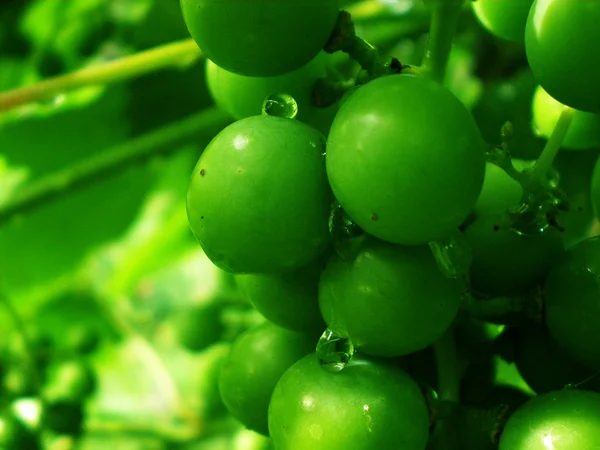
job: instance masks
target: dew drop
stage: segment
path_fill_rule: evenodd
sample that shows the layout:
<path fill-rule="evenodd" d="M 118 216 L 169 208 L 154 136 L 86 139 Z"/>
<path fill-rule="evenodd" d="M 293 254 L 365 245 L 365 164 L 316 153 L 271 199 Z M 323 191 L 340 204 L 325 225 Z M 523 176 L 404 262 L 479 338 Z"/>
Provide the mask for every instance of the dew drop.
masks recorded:
<path fill-rule="evenodd" d="M 290 94 L 274 94 L 267 97 L 263 103 L 262 112 L 266 115 L 292 119 L 295 118 L 298 112 L 298 106 L 294 98 Z"/>
<path fill-rule="evenodd" d="M 322 367 L 331 372 L 339 372 L 344 369 L 354 354 L 354 347 L 350 340 L 339 336 L 329 329 L 327 329 L 320 338 L 316 348 L 316 354 Z"/>
<path fill-rule="evenodd" d="M 336 203 L 332 208 L 329 219 L 329 230 L 334 248 L 337 254 L 344 259 L 353 259 L 357 254 L 365 232 L 350 218 L 340 205 Z"/>
<path fill-rule="evenodd" d="M 457 231 L 440 240 L 430 242 L 429 245 L 438 267 L 444 276 L 451 279 L 460 278 L 468 274 L 472 261 L 472 252 L 470 247 L 463 234 Z"/>
<path fill-rule="evenodd" d="M 546 209 L 546 205 L 542 204 L 536 204 L 535 200 L 528 202 L 524 202 L 518 207 L 509 213 L 511 224 L 510 229 L 518 234 L 522 236 L 531 236 L 538 235 L 545 232 L 550 226 L 547 215 L 545 213 Z"/>
<path fill-rule="evenodd" d="M 551 168 L 547 175 L 547 186 L 551 189 L 557 189 L 560 183 L 560 175 L 558 171 L 554 168 Z"/>
<path fill-rule="evenodd" d="M 496 146 L 486 151 L 486 157 L 487 161 L 497 166 L 506 170 L 512 167 L 512 161 L 510 153 L 506 149 L 501 146 Z"/>

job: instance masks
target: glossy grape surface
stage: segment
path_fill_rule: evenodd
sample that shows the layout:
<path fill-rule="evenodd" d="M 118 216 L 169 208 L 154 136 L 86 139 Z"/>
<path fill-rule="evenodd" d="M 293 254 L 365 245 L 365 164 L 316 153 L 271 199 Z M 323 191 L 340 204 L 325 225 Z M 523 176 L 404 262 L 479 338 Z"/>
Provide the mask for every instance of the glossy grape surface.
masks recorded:
<path fill-rule="evenodd" d="M 516 206 L 521 202 L 522 189 L 519 183 L 510 177 L 500 168 L 488 162 L 486 172 L 486 177 L 481 195 L 475 207 L 475 220 L 466 227 L 464 235 L 471 248 L 473 256 L 470 272 L 471 282 L 474 289 L 483 294 L 492 295 L 514 295 L 524 293 L 538 282 L 542 282 L 553 263 L 554 259 L 562 253 L 564 246 L 560 233 L 556 229 L 550 228 L 536 235 L 522 235 L 503 225 L 504 215 L 508 209 Z M 513 163 L 521 170 L 532 163 L 516 160 Z"/>
<path fill-rule="evenodd" d="M 534 398 L 519 408 L 509 419 L 503 431 L 499 445 L 499 450 L 594 450 L 600 441 L 600 395 L 592 392 L 570 389 L 547 393 Z"/>
<path fill-rule="evenodd" d="M 600 146 L 600 115 L 581 111 L 576 111 L 574 115 L 568 131 L 563 141 L 561 148 L 578 150 L 591 148 Z M 555 100 L 539 85 L 534 95 L 532 107 L 533 115 L 532 125 L 535 132 L 541 137 L 548 139 L 552 133 L 562 111 L 563 105 Z"/>
<path fill-rule="evenodd" d="M 377 450 L 386 448 L 401 448 L 405 450 L 424 450 L 428 439 L 428 414 L 426 404 L 418 386 L 405 372 L 384 364 L 356 357 L 340 372 L 332 373 L 322 368 L 314 354 L 310 354 L 293 365 L 283 376 L 275 388 L 269 407 L 269 429 L 274 448 L 284 450 L 326 450 L 348 448 L 367 450 Z"/>
<path fill-rule="evenodd" d="M 485 28 L 495 35 L 506 40 L 521 42 L 525 40 L 525 28 L 528 16 L 533 0 L 477 0 L 472 3 L 473 10 L 477 18 Z"/>
<path fill-rule="evenodd" d="M 186 24 L 192 36 L 207 57 L 226 70 L 248 76 L 276 76 L 295 70 L 306 64 L 317 55 L 327 42 L 336 22 L 338 14 L 337 0 L 222 0 L 218 1 L 196 0 L 179 0 Z"/>
<path fill-rule="evenodd" d="M 269 401 L 275 385 L 283 374 L 291 365 L 304 356 L 314 351 L 318 337 L 286 330 L 268 322 L 248 330 L 235 341 L 229 354 L 222 365 L 219 380 L 219 388 L 222 399 L 231 414 L 249 428 L 262 434 L 268 435 L 267 414 Z"/>
<path fill-rule="evenodd" d="M 600 47 L 600 0 L 536 0 L 532 6 L 527 22 L 525 43 L 528 62 L 537 81 L 553 98 L 562 103 L 582 111 L 600 113 L 600 61 L 597 57 L 596 49 Z"/>
<path fill-rule="evenodd" d="M 321 278 L 319 289 L 319 302 L 322 314 L 329 328 L 338 335 L 349 338 L 357 348 L 371 355 L 386 356 L 404 355 L 424 348 L 440 337 L 456 316 L 461 295 L 461 285 L 455 281 L 445 278 L 439 270 L 428 246 L 400 246 L 373 239 L 365 242 L 358 255 L 352 262 L 336 256 L 329 261 Z"/>
<path fill-rule="evenodd" d="M 484 143 L 471 115 L 458 99 L 444 87 L 432 81 L 417 76 L 400 74 L 381 77 L 360 87 L 345 100 L 335 118 L 328 138 L 327 161 L 327 173 L 335 196 L 351 218 L 368 233 L 387 241 L 410 245 L 423 244 L 449 234 L 462 222 L 472 209 L 481 190 L 485 168 Z"/>
<path fill-rule="evenodd" d="M 531 103 L 533 94 L 537 84 L 529 69 L 526 66 L 510 77 L 492 81 L 485 89 L 479 102 L 472 111 L 474 117 L 486 142 L 497 145 L 501 143 L 501 128 L 509 120 L 513 126 L 512 134 L 508 147 L 513 158 L 532 159 L 537 158 L 545 145 L 545 141 L 534 134 L 531 125 Z"/>
<path fill-rule="evenodd" d="M 328 218 L 331 196 L 326 177 L 323 156 L 325 149 L 323 136 L 312 128 L 295 120 L 269 116 L 255 116 L 238 121 L 221 131 L 210 143 L 197 163 L 188 189 L 187 208 L 190 225 L 208 257 L 221 269 L 236 273 L 249 273 L 278 272 L 302 266 L 322 253 L 329 244 Z"/>
<path fill-rule="evenodd" d="M 592 237 L 581 242 L 570 248 L 562 260 L 557 263 L 547 277 L 545 285 L 545 301 L 546 323 L 550 333 L 556 341 L 571 357 L 595 370 L 600 370 L 600 313 L 600 237 Z"/>
<path fill-rule="evenodd" d="M 298 105 L 298 112 L 297 119 L 310 125 L 325 134 L 328 132 L 337 108 L 333 106 L 326 108 L 317 107 L 314 103 L 312 97 L 314 85 L 317 79 L 326 77 L 326 67 L 330 58 L 322 51 L 318 56 L 302 67 L 294 71 L 282 75 L 271 77 L 248 77 L 227 71 L 207 59 L 206 74 L 207 86 L 217 106 L 227 112 L 236 120 L 261 114 L 264 100 L 271 95 L 285 93 L 291 95 Z"/>
<path fill-rule="evenodd" d="M 565 230 L 562 234 L 566 249 L 588 237 L 595 218 L 593 204 L 592 183 L 594 167 L 600 152 L 596 149 L 591 149 L 574 152 L 559 152 L 553 163 L 559 177 L 559 186 L 567 195 L 569 203 L 569 211 L 561 211 L 560 218 L 561 224 Z"/>
<path fill-rule="evenodd" d="M 242 291 L 255 308 L 266 318 L 281 327 L 296 331 L 320 329 L 322 331 L 325 327 L 318 305 L 318 287 L 321 268 L 321 264 L 311 263 L 305 267 L 276 275 L 262 275 L 254 274 L 237 276 L 237 282 Z"/>

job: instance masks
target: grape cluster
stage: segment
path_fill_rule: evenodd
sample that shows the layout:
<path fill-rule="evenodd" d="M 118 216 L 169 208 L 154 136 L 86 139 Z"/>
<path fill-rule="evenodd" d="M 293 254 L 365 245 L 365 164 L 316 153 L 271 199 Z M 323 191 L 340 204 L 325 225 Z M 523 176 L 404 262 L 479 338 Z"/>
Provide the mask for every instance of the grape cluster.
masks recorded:
<path fill-rule="evenodd" d="M 219 268 L 234 275 L 242 292 L 267 321 L 238 336 L 220 371 L 219 388 L 225 407 L 246 426 L 269 437 L 274 449 L 405 449 L 593 450 L 600 442 L 600 349 L 600 237 L 593 237 L 594 212 L 600 212 L 600 169 L 593 170 L 594 149 L 600 145 L 600 64 L 593 51 L 600 42 L 600 0 L 474 0 L 471 11 L 485 29 L 500 39 L 522 42 L 537 86 L 529 99 L 532 116 L 526 126 L 547 144 L 538 159 L 533 161 L 520 124 L 505 123 L 492 143 L 483 137 L 477 118 L 431 71 L 426 62 L 420 67 L 409 67 L 385 58 L 356 34 L 351 22 L 334 0 L 180 1 L 189 32 L 207 57 L 207 83 L 216 104 L 237 120 L 212 139 L 194 167 L 186 201 L 190 226 L 209 259 Z M 513 363 L 536 396 L 494 382 L 496 354 Z M 349 81 L 334 67 L 341 50 L 361 65 Z M 449 8 L 457 0 L 425 1 L 430 10 Z"/>

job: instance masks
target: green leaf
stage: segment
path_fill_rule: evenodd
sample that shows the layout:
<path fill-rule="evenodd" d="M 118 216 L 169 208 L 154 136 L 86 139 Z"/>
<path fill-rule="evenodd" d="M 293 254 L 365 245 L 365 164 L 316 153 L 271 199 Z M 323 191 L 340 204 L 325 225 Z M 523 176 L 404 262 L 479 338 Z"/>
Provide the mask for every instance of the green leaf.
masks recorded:
<path fill-rule="evenodd" d="M 2 253 L 0 260 L 0 271 L 3 275 L 4 288 L 13 299 L 37 289 L 42 285 L 55 283 L 77 270 L 79 264 L 92 248 L 121 234 L 136 215 L 139 206 L 155 174 L 148 166 L 140 166 L 55 201 L 8 223 L 0 229 L 0 246 Z M 128 127 L 122 115 L 127 98 L 122 88 L 114 88 L 88 106 L 73 110 L 61 111 L 49 116 L 33 116 L 20 121 L 5 122 L 1 127 L 3 156 L 11 166 L 27 167 L 31 178 L 50 173 L 123 140 L 128 134 Z"/>
<path fill-rule="evenodd" d="M 69 1 L 58 0 L 38 0 L 32 3 L 22 18 L 20 24 L 21 31 L 32 43 L 36 52 L 42 53 L 52 51 L 61 58 L 67 67 L 76 67 L 89 48 L 95 48 L 103 33 L 103 28 L 108 25 L 107 2 L 103 0 Z"/>

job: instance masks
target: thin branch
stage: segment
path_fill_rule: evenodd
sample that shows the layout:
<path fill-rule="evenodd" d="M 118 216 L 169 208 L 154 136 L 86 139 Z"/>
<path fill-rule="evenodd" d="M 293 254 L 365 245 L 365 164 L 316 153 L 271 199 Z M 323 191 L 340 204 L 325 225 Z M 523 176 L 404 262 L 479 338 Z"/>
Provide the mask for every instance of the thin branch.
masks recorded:
<path fill-rule="evenodd" d="M 91 66 L 72 73 L 51 78 L 32 85 L 5 92 L 0 94 L 0 113 L 30 103 L 52 99 L 58 95 L 86 86 L 108 84 L 143 75 L 151 72 L 169 67 L 182 67 L 193 63 L 204 55 L 192 39 L 187 39 L 182 41 L 168 44 L 100 65 Z"/>
<path fill-rule="evenodd" d="M 464 0 L 434 0 L 432 3 L 432 14 L 429 37 L 422 66 L 422 73 L 426 74 L 436 81 L 443 84 L 454 37 L 456 31 Z"/>
<path fill-rule="evenodd" d="M 116 146 L 99 154 L 49 175 L 40 179 L 13 196 L 4 205 L 0 205 L 0 224 L 4 223 L 15 215 L 25 213 L 68 193 L 74 190 L 91 184 L 103 178 L 122 171 L 131 166 L 157 155 L 164 155 L 172 153 L 180 149 L 182 145 L 199 140 L 208 140 L 224 127 L 230 123 L 231 119 L 224 113 L 214 108 L 210 108 L 192 116 L 170 124 Z"/>
<path fill-rule="evenodd" d="M 576 110 L 565 105 L 562 109 L 558 120 L 542 152 L 538 158 L 533 168 L 533 172 L 538 180 L 542 180 L 546 178 L 552 167 L 555 158 L 559 151 L 568 132 Z"/>

